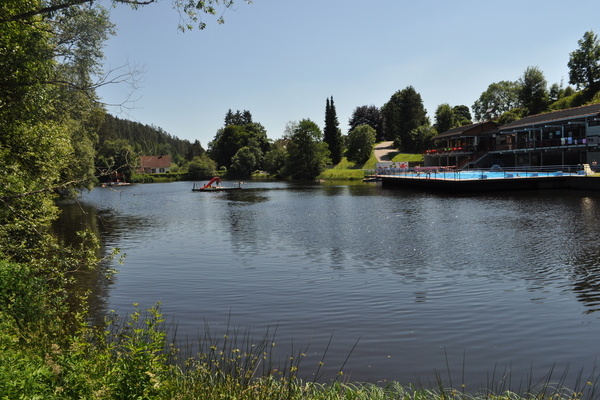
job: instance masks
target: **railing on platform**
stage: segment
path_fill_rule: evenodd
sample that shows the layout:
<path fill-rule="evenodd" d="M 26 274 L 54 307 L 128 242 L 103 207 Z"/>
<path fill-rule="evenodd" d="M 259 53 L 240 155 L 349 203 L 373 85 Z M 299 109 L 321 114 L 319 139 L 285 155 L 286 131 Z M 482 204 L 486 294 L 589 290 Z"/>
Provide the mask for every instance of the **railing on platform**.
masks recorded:
<path fill-rule="evenodd" d="M 402 169 L 398 168 L 391 168 L 375 170 L 365 170 L 365 176 L 388 177 L 403 177 L 413 179 L 451 179 L 456 180 L 489 179 L 501 179 L 531 177 L 545 177 L 569 175 L 586 175 L 595 172 L 593 168 L 586 164 L 580 164 L 578 165 L 527 166 L 511 167 L 501 167 L 496 165 L 488 169 L 481 169 L 459 170 L 454 167 L 422 167 L 406 168 Z"/>

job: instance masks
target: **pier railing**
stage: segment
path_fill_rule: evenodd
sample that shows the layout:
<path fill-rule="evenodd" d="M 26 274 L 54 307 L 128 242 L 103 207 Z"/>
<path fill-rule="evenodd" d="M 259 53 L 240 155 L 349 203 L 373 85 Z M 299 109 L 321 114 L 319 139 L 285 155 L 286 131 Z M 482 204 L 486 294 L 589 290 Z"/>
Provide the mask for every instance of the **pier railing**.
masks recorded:
<path fill-rule="evenodd" d="M 389 168 L 373 170 L 364 170 L 366 176 L 372 176 L 379 177 L 392 176 L 403 177 L 413 179 L 452 179 L 456 180 L 477 179 L 495 179 L 533 177 L 542 177 L 572 175 L 586 175 L 595 172 L 588 164 L 580 164 L 578 165 L 527 166 L 511 167 L 502 167 L 496 166 L 486 169 L 482 169 L 458 170 L 452 167 L 432 167 L 396 168 Z"/>

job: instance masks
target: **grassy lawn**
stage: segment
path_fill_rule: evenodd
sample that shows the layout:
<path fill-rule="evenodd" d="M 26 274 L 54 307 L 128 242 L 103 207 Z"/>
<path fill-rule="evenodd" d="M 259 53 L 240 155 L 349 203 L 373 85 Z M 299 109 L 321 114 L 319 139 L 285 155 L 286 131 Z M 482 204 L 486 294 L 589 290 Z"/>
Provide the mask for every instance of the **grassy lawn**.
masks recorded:
<path fill-rule="evenodd" d="M 365 174 L 363 170 L 374 170 L 376 166 L 377 161 L 374 155 L 364 164 L 358 164 L 348 161 L 345 156 L 340 163 L 325 170 L 319 177 L 319 179 L 330 180 L 356 180 L 363 179 Z M 393 154 L 392 161 L 395 162 L 406 161 L 412 163 L 423 163 L 423 154 L 411 154 L 398 152 Z"/>

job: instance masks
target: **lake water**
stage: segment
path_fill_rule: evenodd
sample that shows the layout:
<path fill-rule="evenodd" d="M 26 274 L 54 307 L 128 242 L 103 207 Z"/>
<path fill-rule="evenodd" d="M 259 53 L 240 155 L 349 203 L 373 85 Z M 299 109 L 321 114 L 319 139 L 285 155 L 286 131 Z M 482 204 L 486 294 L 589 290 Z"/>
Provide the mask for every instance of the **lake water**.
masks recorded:
<path fill-rule="evenodd" d="M 135 302 L 146 309 L 160 300 L 163 312 L 177 327 L 177 338 L 191 341 L 202 336 L 207 326 L 218 336 L 229 326 L 260 338 L 276 327 L 276 341 L 281 352 L 307 348 L 303 366 L 308 377 L 331 342 L 325 356 L 326 379 L 332 378 L 343 364 L 346 379 L 375 382 L 397 380 L 404 384 L 435 381 L 436 375 L 471 389 L 508 375 L 513 382 L 554 371 L 558 379 L 564 371 L 569 381 L 582 371 L 586 380 L 600 353 L 600 192 L 551 191 L 455 196 L 399 190 L 386 190 L 375 184 L 296 184 L 276 182 L 247 182 L 241 191 L 214 193 L 193 193 L 189 182 L 172 183 L 137 185 L 117 189 L 99 188 L 82 195 L 78 203 L 64 204 L 63 228 L 67 231 L 87 224 L 102 235 L 105 249 L 118 248 L 126 255 L 124 265 L 112 264 L 120 271 L 108 285 L 95 284 L 93 299 L 96 314 L 111 310 L 124 314 L 131 311 Z"/>

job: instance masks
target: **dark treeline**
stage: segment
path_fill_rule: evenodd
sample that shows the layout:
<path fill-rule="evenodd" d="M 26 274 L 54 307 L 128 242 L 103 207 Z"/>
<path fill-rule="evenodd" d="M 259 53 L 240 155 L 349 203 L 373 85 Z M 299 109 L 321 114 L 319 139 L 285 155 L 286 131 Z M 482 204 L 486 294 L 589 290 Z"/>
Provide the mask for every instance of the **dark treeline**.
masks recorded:
<path fill-rule="evenodd" d="M 199 141 L 191 142 L 189 140 L 181 139 L 170 134 L 161 128 L 153 125 L 147 125 L 106 114 L 105 119 L 99 130 L 99 149 L 105 148 L 107 143 L 124 140 L 132 147 L 135 152 L 141 155 L 170 155 L 174 161 L 179 164 L 191 160 L 196 156 L 202 155 L 204 151 Z"/>

